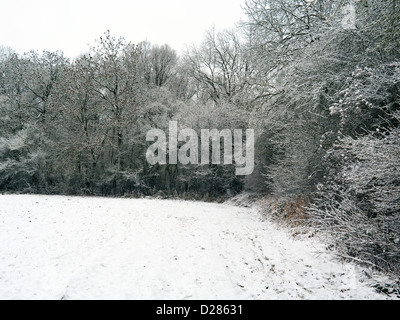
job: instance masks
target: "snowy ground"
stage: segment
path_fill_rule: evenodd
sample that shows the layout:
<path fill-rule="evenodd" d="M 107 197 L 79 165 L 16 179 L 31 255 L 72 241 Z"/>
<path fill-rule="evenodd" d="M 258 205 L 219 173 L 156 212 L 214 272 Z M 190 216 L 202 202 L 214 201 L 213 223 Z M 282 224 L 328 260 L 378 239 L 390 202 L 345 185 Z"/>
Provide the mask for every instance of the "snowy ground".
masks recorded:
<path fill-rule="evenodd" d="M 49 196 L 16 196 L 2 195 L 0 199 L 0 299 L 220 299 L 386 299 L 371 288 L 360 282 L 361 273 L 352 265 L 335 262 L 328 254 L 315 254 L 324 249 L 314 241 L 293 241 L 286 233 L 263 219 L 255 210 L 223 205 L 175 201 L 115 199 Z"/>

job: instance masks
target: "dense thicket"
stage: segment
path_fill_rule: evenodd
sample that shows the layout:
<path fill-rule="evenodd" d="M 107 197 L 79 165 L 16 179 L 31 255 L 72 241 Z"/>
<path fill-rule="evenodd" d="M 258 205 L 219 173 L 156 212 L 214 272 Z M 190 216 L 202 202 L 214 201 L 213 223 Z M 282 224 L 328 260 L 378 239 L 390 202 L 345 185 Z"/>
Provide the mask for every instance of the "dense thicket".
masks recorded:
<path fill-rule="evenodd" d="M 400 154 L 399 126 L 400 86 L 400 1 L 316 1 L 288 0 L 253 0 L 247 2 L 248 21 L 246 25 L 251 43 L 250 50 L 251 56 L 259 66 L 254 77 L 263 85 L 265 98 L 257 105 L 256 124 L 263 135 L 258 141 L 260 171 L 264 172 L 269 192 L 291 199 L 309 199 L 311 203 L 306 214 L 313 226 L 329 235 L 342 255 L 387 270 L 400 272 L 400 230 L 399 226 L 400 180 L 398 161 Z"/>
<path fill-rule="evenodd" d="M 145 42 L 134 45 L 107 32 L 89 52 L 72 61 L 61 53 L 35 52 L 19 55 L 7 48 L 0 49 L 0 189 L 12 191 L 110 195 L 148 195 L 162 193 L 166 196 L 190 194 L 210 198 L 233 195 L 244 190 L 293 199 L 308 199 L 310 204 L 306 215 L 312 224 L 332 237 L 342 254 L 388 270 L 399 272 L 400 250 L 400 174 L 398 169 L 400 153 L 399 124 L 400 86 L 400 2 L 396 0 L 247 0 L 244 9 L 248 17 L 235 30 L 219 32 L 209 29 L 202 44 L 179 56 L 169 45 L 155 46 Z M 170 120 L 178 121 L 180 128 L 209 129 L 239 129 L 254 128 L 256 132 L 256 170 L 249 178 L 237 177 L 233 166 L 203 165 L 149 165 L 146 159 L 146 132 L 152 128 L 167 130 Z"/>

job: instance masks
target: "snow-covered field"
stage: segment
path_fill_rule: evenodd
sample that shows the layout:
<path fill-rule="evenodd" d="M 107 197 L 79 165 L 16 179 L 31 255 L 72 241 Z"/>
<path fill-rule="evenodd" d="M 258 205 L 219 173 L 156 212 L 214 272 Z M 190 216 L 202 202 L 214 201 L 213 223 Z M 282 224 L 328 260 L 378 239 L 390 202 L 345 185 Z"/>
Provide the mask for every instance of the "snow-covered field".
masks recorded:
<path fill-rule="evenodd" d="M 324 250 L 315 240 L 295 241 L 285 232 L 262 218 L 256 210 L 224 205 L 177 201 L 114 199 L 52 196 L 30 196 L 2 195 L 0 199 L 0 299 L 223 299 L 386 299 L 361 282 L 362 277 L 360 271 L 352 265 L 336 262 L 327 254 L 316 253 Z"/>

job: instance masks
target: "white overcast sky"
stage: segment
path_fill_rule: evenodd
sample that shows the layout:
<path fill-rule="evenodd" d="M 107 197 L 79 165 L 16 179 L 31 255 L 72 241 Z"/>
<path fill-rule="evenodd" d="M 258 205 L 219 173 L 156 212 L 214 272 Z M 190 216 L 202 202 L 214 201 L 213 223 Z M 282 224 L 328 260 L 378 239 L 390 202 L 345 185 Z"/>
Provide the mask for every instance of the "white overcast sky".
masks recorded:
<path fill-rule="evenodd" d="M 167 43 L 179 52 L 191 43 L 198 44 L 202 39 L 205 31 L 213 26 L 217 29 L 232 28 L 238 20 L 244 18 L 242 7 L 246 0 L 0 0 L 0 45 L 9 46 L 21 53 L 31 50 L 47 50 L 51 51 L 60 50 L 72 58 L 87 50 L 106 30 L 110 30 L 113 35 L 125 37 L 129 41 L 136 43 L 145 40 L 158 44 Z"/>

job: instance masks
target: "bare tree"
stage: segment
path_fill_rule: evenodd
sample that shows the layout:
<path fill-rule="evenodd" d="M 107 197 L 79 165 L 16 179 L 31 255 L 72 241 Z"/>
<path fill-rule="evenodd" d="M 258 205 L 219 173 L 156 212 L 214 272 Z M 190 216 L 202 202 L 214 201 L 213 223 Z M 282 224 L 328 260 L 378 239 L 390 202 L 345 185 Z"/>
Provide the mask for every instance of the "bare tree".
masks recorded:
<path fill-rule="evenodd" d="M 159 87 L 165 86 L 168 81 L 174 76 L 176 66 L 178 61 L 178 57 L 175 51 L 171 47 L 166 44 L 161 46 L 156 45 L 152 45 L 148 42 L 143 42 L 138 45 L 141 49 L 141 60 L 142 68 L 144 72 L 144 76 L 146 80 L 149 85 L 153 85 Z"/>
<path fill-rule="evenodd" d="M 241 40 L 238 34 L 233 31 L 226 31 L 218 33 L 213 29 L 206 33 L 205 39 L 202 45 L 198 48 L 192 48 L 187 54 L 185 58 L 186 67 L 189 73 L 198 83 L 198 87 L 199 91 L 198 96 L 205 95 L 205 99 L 210 99 L 217 103 L 223 101 L 234 102 L 241 99 L 242 94 L 245 101 L 245 95 L 251 92 L 248 81 L 252 74 L 253 70 L 248 58 L 245 45 Z"/>
<path fill-rule="evenodd" d="M 11 57 L 15 52 L 12 48 L 0 45 L 0 63 L 3 63 Z"/>
<path fill-rule="evenodd" d="M 99 39 L 97 48 L 93 48 L 93 52 L 91 58 L 93 67 L 96 71 L 93 78 L 96 85 L 95 91 L 102 100 L 108 113 L 103 116 L 111 131 L 108 142 L 110 147 L 109 158 L 110 164 L 117 165 L 117 168 L 121 168 L 123 135 L 124 135 L 124 128 L 133 121 L 139 107 L 138 71 L 137 68 L 139 53 L 138 47 L 132 44 L 127 44 L 123 38 L 114 38 L 109 31 L 104 36 Z"/>

